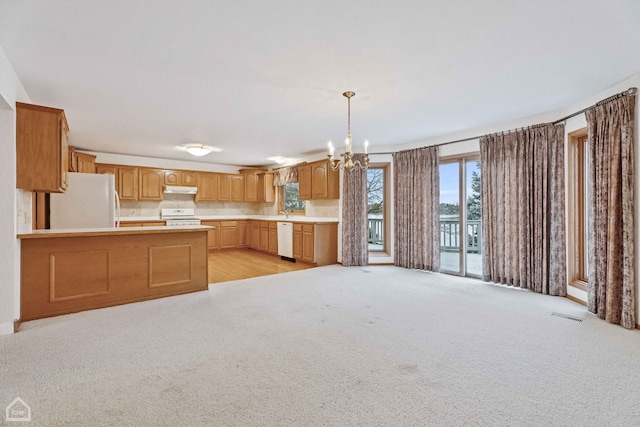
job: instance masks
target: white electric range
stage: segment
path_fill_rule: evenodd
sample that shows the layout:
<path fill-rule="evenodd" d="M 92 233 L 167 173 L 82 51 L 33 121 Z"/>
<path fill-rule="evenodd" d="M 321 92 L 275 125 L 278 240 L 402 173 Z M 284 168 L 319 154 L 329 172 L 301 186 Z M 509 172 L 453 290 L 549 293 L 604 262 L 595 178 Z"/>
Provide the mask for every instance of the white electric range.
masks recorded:
<path fill-rule="evenodd" d="M 195 209 L 191 208 L 162 208 L 161 211 L 161 219 L 166 221 L 166 226 L 184 226 L 201 225 L 200 219 L 195 217 Z"/>

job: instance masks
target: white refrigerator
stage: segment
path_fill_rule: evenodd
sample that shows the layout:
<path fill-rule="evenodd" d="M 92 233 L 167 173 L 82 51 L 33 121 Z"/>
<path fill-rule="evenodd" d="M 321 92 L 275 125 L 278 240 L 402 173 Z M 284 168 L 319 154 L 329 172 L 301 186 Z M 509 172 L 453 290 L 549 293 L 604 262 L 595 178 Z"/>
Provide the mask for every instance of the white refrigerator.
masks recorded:
<path fill-rule="evenodd" d="M 113 175 L 105 174 L 68 173 L 66 193 L 51 193 L 50 198 L 50 229 L 102 228 L 113 228 L 117 226 L 116 222 L 119 218 L 119 201 L 115 186 L 115 179 Z"/>

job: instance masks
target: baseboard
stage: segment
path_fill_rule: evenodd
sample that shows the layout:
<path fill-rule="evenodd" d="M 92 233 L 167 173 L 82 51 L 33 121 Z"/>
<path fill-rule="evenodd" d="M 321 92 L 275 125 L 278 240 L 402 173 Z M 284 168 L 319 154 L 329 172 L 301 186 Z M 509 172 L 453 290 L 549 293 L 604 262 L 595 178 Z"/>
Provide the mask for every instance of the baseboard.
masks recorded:
<path fill-rule="evenodd" d="M 567 298 L 575 302 L 584 306 L 587 306 L 587 303 L 577 298 L 570 295 L 566 295 L 566 299 Z"/>
<path fill-rule="evenodd" d="M 5 323 L 0 323 L 0 335 L 9 335 L 14 333 L 14 322 L 9 322 Z"/>

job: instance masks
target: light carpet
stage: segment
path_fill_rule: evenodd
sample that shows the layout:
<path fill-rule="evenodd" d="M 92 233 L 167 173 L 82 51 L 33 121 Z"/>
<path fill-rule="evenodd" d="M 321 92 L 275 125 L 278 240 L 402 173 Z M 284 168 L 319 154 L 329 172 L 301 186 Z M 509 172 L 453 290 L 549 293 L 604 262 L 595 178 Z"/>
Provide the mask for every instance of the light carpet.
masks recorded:
<path fill-rule="evenodd" d="M 24 323 L 19 334 L 0 337 L 0 417 L 4 422 L 4 407 L 19 395 L 32 409 L 32 425 L 69 426 L 574 426 L 640 426 L 640 408 L 637 389 L 640 385 L 640 331 L 630 331 L 587 314 L 585 308 L 564 298 L 546 296 L 457 277 L 389 267 L 343 267 L 338 265 L 213 285 L 208 291 Z M 552 312 L 583 318 L 582 322 L 556 316 Z"/>

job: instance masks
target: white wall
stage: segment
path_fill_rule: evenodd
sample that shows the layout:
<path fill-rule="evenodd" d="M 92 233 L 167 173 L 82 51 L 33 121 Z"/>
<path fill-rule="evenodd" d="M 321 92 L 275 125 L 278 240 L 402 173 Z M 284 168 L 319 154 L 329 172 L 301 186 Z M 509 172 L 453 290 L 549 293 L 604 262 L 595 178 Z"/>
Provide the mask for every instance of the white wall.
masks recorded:
<path fill-rule="evenodd" d="M 0 46 L 0 155 L 3 159 L 3 166 L 0 170 L 0 180 L 3 184 L 0 188 L 0 210 L 4 215 L 3 221 L 0 221 L 0 335 L 13 333 L 13 322 L 19 318 L 20 314 L 19 302 L 20 290 L 20 280 L 19 271 L 20 249 L 19 241 L 16 237 L 18 227 L 17 214 L 18 202 L 22 203 L 24 199 L 21 195 L 21 191 L 15 189 L 16 175 L 15 170 L 16 164 L 15 141 L 15 101 L 29 102 L 29 98 L 4 52 Z M 22 205 L 19 212 L 30 211 L 30 206 L 22 210 Z"/>

